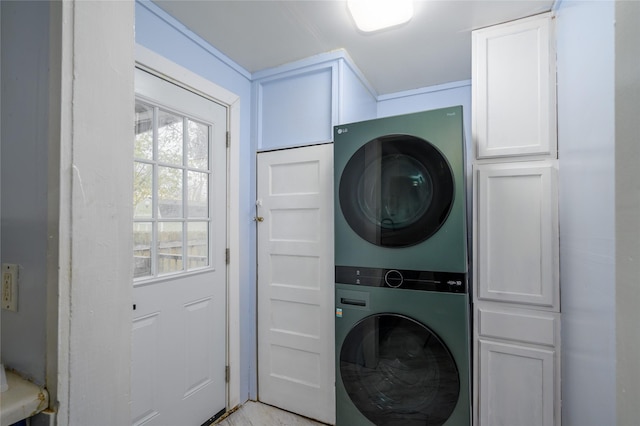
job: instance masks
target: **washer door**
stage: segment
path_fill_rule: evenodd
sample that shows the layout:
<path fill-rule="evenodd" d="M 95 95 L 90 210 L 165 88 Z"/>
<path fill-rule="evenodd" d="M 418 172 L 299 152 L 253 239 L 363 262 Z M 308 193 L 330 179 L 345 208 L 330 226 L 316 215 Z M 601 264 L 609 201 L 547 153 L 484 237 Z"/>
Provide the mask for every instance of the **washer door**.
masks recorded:
<path fill-rule="evenodd" d="M 446 158 L 432 145 L 423 139 L 406 135 L 391 135 L 378 138 L 368 142 L 355 152 L 346 165 L 341 176 L 339 187 L 339 201 L 342 212 L 348 224 L 362 238 L 376 245 L 386 247 L 403 247 L 417 244 L 429 238 L 443 225 L 450 211 L 454 195 L 454 181 L 452 172 Z"/>
<path fill-rule="evenodd" d="M 345 339 L 340 352 L 340 375 L 346 391 L 353 403 L 362 414 L 377 426 L 406 425 L 438 426 L 444 424 L 451 415 L 457 403 L 460 391 L 459 373 L 452 355 L 437 335 L 424 325 L 408 317 L 396 314 L 376 314 L 363 319 L 352 328 Z"/>

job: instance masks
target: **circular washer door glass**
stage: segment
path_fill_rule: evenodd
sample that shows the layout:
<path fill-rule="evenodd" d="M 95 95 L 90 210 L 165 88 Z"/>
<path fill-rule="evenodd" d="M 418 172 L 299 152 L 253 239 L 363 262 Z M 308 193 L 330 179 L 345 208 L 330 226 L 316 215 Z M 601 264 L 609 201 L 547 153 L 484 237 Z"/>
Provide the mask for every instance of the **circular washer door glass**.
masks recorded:
<path fill-rule="evenodd" d="M 395 314 L 378 314 L 367 317 L 356 324 L 349 332 L 345 339 L 340 352 L 339 368 L 343 385 L 352 402 L 363 415 L 377 426 L 401 425 L 405 426 L 424 425 L 436 426 L 443 425 L 450 417 L 457 403 L 460 391 L 459 373 L 452 355 L 437 335 L 424 325 L 406 316 Z"/>
<path fill-rule="evenodd" d="M 347 163 L 341 176 L 339 187 L 339 199 L 341 210 L 348 224 L 360 237 L 378 246 L 391 247 L 404 247 L 417 244 L 429 238 L 442 226 L 450 212 L 454 196 L 454 180 L 449 164 L 440 151 L 427 141 L 416 137 L 404 135 L 391 135 L 378 138 L 368 142 L 357 150 Z"/>

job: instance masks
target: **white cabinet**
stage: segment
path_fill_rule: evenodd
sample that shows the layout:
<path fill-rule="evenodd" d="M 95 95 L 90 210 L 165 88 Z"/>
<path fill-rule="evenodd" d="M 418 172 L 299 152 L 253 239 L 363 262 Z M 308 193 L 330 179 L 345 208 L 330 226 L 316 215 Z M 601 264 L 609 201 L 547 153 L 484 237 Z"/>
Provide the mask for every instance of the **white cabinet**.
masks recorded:
<path fill-rule="evenodd" d="M 559 426 L 561 422 L 560 372 L 561 367 L 558 198 L 557 177 L 558 173 L 555 94 L 555 43 L 551 13 L 475 31 L 473 35 L 472 123 L 474 142 L 473 191 L 474 391 L 474 421 L 476 426 L 515 425 Z"/>
<path fill-rule="evenodd" d="M 476 425 L 482 426 L 505 425 L 540 425 L 551 426 L 560 424 L 560 320 L 558 211 L 557 200 L 557 160 L 538 160 L 520 162 L 484 163 L 474 165 L 474 288 L 474 330 Z"/>
<path fill-rule="evenodd" d="M 559 311 L 559 291 L 557 177 L 556 162 L 551 160 L 540 161 L 480 164 L 474 166 L 475 188 L 474 232 L 475 276 L 478 300 L 489 300 L 532 305 Z"/>
<path fill-rule="evenodd" d="M 477 326 L 475 334 L 476 350 L 475 380 L 478 385 L 476 389 L 476 400 L 478 408 L 476 425 L 558 425 L 560 421 L 560 383 L 558 379 L 560 375 L 560 319 L 558 313 L 516 308 L 497 303 L 485 302 L 476 310 L 475 321 Z"/>
<path fill-rule="evenodd" d="M 483 425 L 514 425 L 541 426 L 554 424 L 554 365 L 555 351 L 551 348 L 537 348 L 501 342 L 496 342 L 480 339 L 478 345 L 480 364 L 480 378 L 479 403 L 481 408 L 479 422 Z"/>
<path fill-rule="evenodd" d="M 557 153 L 555 91 L 555 41 L 553 30 L 553 20 L 550 13 L 479 30 L 473 32 L 473 133 L 476 146 L 476 158 L 483 159 L 517 156 L 538 156 L 555 157 Z"/>
<path fill-rule="evenodd" d="M 258 150 L 268 150 L 322 143 L 333 140 L 333 125 L 376 118 L 376 98 L 373 91 L 343 51 L 338 51 L 255 73 L 253 77 L 254 126 Z"/>

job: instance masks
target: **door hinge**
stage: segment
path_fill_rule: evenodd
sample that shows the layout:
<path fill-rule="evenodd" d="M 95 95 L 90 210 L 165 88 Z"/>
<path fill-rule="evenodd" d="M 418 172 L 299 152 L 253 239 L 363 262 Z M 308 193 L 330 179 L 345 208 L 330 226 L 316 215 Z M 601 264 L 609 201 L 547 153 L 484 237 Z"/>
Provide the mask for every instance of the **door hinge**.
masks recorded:
<path fill-rule="evenodd" d="M 228 383 L 229 383 L 230 379 L 230 368 L 227 364 L 227 366 L 225 366 L 225 382 Z"/>
<path fill-rule="evenodd" d="M 227 248 L 225 250 L 225 263 L 228 264 L 230 263 L 230 250 L 231 249 Z"/>
<path fill-rule="evenodd" d="M 228 130 L 226 133 L 226 147 L 229 148 L 230 146 L 230 133 Z"/>

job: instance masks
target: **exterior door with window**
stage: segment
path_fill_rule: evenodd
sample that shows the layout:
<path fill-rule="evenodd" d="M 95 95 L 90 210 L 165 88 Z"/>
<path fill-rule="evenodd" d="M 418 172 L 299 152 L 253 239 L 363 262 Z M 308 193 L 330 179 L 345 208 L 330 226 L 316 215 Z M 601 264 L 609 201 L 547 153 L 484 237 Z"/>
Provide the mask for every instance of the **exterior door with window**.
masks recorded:
<path fill-rule="evenodd" d="M 136 101 L 135 115 L 133 227 L 134 299 L 132 374 L 132 425 L 198 425 L 226 411 L 226 308 L 227 150 L 226 146 L 227 112 L 225 107 L 209 99 L 137 68 L 135 78 Z"/>

